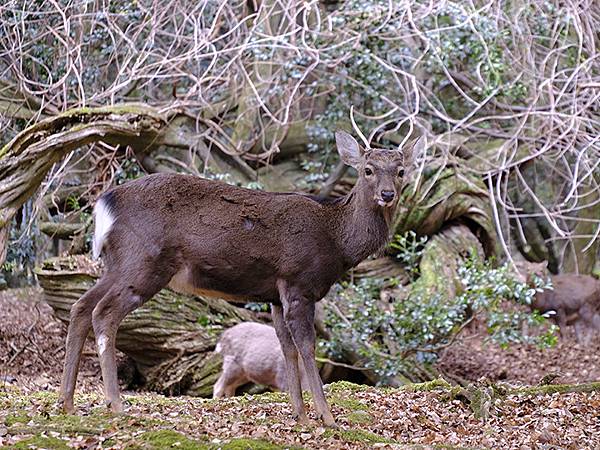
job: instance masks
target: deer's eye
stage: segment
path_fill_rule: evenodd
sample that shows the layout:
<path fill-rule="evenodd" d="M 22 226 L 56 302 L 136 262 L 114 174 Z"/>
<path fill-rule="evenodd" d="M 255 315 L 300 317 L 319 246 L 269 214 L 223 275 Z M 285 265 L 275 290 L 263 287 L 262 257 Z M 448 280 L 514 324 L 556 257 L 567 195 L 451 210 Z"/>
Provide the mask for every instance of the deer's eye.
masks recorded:
<path fill-rule="evenodd" d="M 365 174 L 366 176 L 370 176 L 373 175 L 373 170 L 371 168 L 367 167 L 365 169 Z"/>
<path fill-rule="evenodd" d="M 405 172 L 403 167 L 398 170 L 398 177 L 402 178 L 403 177 Z"/>

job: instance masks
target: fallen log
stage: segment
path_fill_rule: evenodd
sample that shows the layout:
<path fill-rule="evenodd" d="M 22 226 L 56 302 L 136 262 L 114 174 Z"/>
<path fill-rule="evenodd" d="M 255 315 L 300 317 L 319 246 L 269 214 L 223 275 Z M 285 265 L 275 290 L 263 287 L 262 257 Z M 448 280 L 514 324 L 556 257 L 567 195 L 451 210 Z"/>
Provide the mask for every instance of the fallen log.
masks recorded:
<path fill-rule="evenodd" d="M 84 231 L 86 224 L 82 223 L 51 222 L 40 222 L 38 226 L 41 232 L 51 237 L 55 237 L 64 240 L 71 239 L 80 232 Z"/>

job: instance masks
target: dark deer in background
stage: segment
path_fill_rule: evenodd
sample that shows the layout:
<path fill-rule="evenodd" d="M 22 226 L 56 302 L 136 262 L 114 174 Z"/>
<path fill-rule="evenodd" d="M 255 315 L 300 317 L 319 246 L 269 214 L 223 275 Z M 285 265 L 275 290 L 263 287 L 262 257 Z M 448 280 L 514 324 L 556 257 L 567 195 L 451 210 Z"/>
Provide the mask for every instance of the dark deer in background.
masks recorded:
<path fill-rule="evenodd" d="M 567 336 L 567 326 L 574 325 L 577 341 L 587 343 L 598 327 L 600 320 L 600 281 L 589 275 L 580 275 L 571 273 L 551 275 L 552 288 L 536 293 L 530 308 L 537 310 L 542 314 L 554 312 L 550 317 L 560 328 L 561 336 Z M 523 280 L 533 286 L 533 276 L 546 278 L 547 262 L 537 263 L 521 262 L 516 264 Z"/>
<path fill-rule="evenodd" d="M 348 133 L 337 132 L 336 143 L 342 160 L 357 170 L 359 177 L 353 189 L 347 196 L 331 201 L 325 201 L 300 193 L 275 193 L 256 191 L 185 175 L 163 174 L 147 176 L 107 191 L 99 199 L 94 209 L 96 227 L 93 245 L 95 256 L 102 252 L 105 268 L 104 276 L 72 307 L 66 345 L 66 355 L 61 390 L 61 400 L 65 411 L 73 411 L 73 397 L 80 357 L 85 339 L 92 327 L 95 333 L 107 403 L 114 412 L 122 411 L 115 359 L 115 339 L 117 328 L 124 317 L 166 286 L 179 291 L 243 302 L 271 302 L 274 326 L 286 360 L 287 382 L 294 414 L 301 423 L 308 422 L 302 397 L 297 355 L 302 358 L 317 414 L 327 426 L 335 423 L 324 395 L 315 360 L 315 339 L 314 318 L 315 304 L 345 272 L 384 246 L 388 240 L 404 172 L 409 167 L 412 148 L 423 143 L 411 143 L 401 150 L 362 149 Z"/>

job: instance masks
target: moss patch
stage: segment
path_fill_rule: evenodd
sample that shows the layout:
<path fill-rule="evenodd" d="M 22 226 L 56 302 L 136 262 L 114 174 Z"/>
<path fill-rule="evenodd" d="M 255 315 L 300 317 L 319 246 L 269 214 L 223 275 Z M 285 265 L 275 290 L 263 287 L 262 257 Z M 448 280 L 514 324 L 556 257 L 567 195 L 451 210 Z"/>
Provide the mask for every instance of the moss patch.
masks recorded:
<path fill-rule="evenodd" d="M 255 395 L 247 394 L 241 397 L 236 398 L 239 403 L 242 404 L 258 402 L 261 403 L 288 403 L 288 394 L 281 392 L 268 392 L 263 394 Z"/>
<path fill-rule="evenodd" d="M 46 391 L 39 391 L 34 393 L 33 393 L 28 396 L 31 401 L 36 401 L 41 403 L 45 405 L 52 406 L 56 405 L 58 398 L 58 393 L 54 392 Z"/>
<path fill-rule="evenodd" d="M 34 449 L 39 449 L 68 450 L 69 448 L 63 440 L 56 438 L 44 436 L 35 436 L 20 441 L 12 446 L 11 448 L 17 450 L 21 449 L 25 450 Z"/>
<path fill-rule="evenodd" d="M 348 442 L 358 442 L 374 444 L 375 443 L 385 443 L 394 444 L 397 442 L 395 441 L 365 430 L 359 429 L 352 429 L 350 430 L 326 430 L 324 434 L 325 437 L 336 437 Z"/>
<path fill-rule="evenodd" d="M 72 434 L 94 436 L 110 428 L 116 430 L 129 430 L 133 427 L 150 429 L 159 426 L 163 426 L 167 423 L 158 419 L 147 417 L 136 417 L 125 415 L 115 416 L 107 412 L 104 407 L 89 414 L 83 416 L 59 414 L 42 414 L 27 416 L 16 414 L 7 416 L 4 421 L 11 434 L 23 434 L 42 433 L 50 431 L 68 435 Z"/>
<path fill-rule="evenodd" d="M 454 392 L 458 388 L 459 391 L 461 386 L 454 386 L 444 379 L 443 378 L 439 378 L 427 382 L 419 383 L 410 383 L 397 387 L 388 387 L 384 386 L 376 388 L 379 391 L 388 394 L 400 391 L 413 392 L 429 392 L 437 390 L 449 391 Z"/>
<path fill-rule="evenodd" d="M 340 392 L 357 392 L 366 391 L 372 388 L 366 385 L 359 385 L 351 382 L 345 381 L 338 381 L 328 385 L 326 391 L 332 394 Z"/>
<path fill-rule="evenodd" d="M 157 450 L 169 448 L 176 448 L 180 450 L 205 450 L 209 448 L 206 443 L 190 439 L 181 433 L 170 430 L 160 430 L 143 433 L 139 438 L 144 444 L 141 448 L 148 449 L 155 449 Z"/>
<path fill-rule="evenodd" d="M 350 397 L 343 397 L 339 395 L 330 396 L 328 399 L 331 404 L 338 406 L 351 411 L 365 411 L 370 409 L 368 405 L 360 401 Z"/>
<path fill-rule="evenodd" d="M 373 422 L 373 418 L 370 414 L 365 411 L 362 411 L 358 410 L 360 411 L 355 411 L 350 413 L 346 416 L 349 422 L 353 424 L 369 424 Z"/>
<path fill-rule="evenodd" d="M 31 420 L 30 417 L 22 414 L 12 414 L 10 415 L 9 415 L 5 418 L 4 423 L 6 426 L 10 426 L 21 423 L 21 424 L 25 424 L 29 422 Z"/>
<path fill-rule="evenodd" d="M 524 395 L 537 395 L 561 393 L 593 392 L 600 390 L 600 382 L 591 382 L 573 385 L 567 384 L 561 384 L 525 387 L 519 387 L 508 390 L 507 394 Z"/>
<path fill-rule="evenodd" d="M 176 448 L 179 450 L 272 450 L 295 449 L 300 449 L 300 447 L 281 446 L 264 440 L 258 440 L 242 438 L 232 440 L 222 443 L 211 443 L 190 439 L 181 433 L 170 430 L 161 430 L 157 431 L 147 432 L 138 437 L 142 442 L 139 448 L 151 450 L 156 450 L 168 448 Z"/>
<path fill-rule="evenodd" d="M 297 447 L 283 446 L 262 440 L 256 440 L 239 438 L 241 439 L 235 439 L 223 444 L 212 444 L 209 448 L 212 450 L 219 450 L 217 449 L 226 450 L 282 450 L 286 449 L 295 450 L 300 450 L 302 447 Z"/>
<path fill-rule="evenodd" d="M 132 405 L 145 406 L 150 406 L 154 407 L 159 406 L 170 407 L 174 405 L 185 405 L 190 401 L 183 397 L 168 397 L 159 394 L 155 394 L 139 393 L 140 394 L 123 396 L 124 401 Z M 205 399 L 197 399 L 201 401 Z"/>
<path fill-rule="evenodd" d="M 447 381 L 441 378 L 439 378 L 428 382 L 420 383 L 416 383 L 403 386 L 396 389 L 404 390 L 410 392 L 427 392 L 432 391 L 439 388 L 446 389 L 451 389 L 452 385 Z"/>

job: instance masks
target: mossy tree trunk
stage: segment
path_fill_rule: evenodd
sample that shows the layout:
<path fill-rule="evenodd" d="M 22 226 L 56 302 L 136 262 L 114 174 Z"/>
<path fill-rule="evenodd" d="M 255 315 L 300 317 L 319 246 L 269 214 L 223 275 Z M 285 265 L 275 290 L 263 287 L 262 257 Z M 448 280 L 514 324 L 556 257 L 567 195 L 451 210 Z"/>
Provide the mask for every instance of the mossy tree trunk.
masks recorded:
<path fill-rule="evenodd" d="M 139 146 L 150 145 L 164 135 L 168 129 L 168 118 L 161 115 L 153 108 L 142 105 L 128 105 L 124 106 L 91 109 L 87 108 L 72 110 L 41 121 L 20 133 L 0 151 L 0 262 L 4 261 L 8 229 L 11 221 L 17 211 L 36 191 L 52 166 L 72 151 L 87 144 L 100 141 L 116 145 L 132 145 Z"/>
<path fill-rule="evenodd" d="M 600 240 L 597 235 L 599 231 L 600 225 L 599 221 L 600 215 L 600 194 L 596 182 L 588 182 L 583 185 L 581 196 L 586 198 L 589 206 L 580 210 L 577 222 L 573 230 L 573 237 L 570 244 L 567 248 L 563 269 L 565 273 L 570 273 L 591 274 L 599 270 L 599 265 L 597 259 L 598 252 L 600 248 Z"/>

